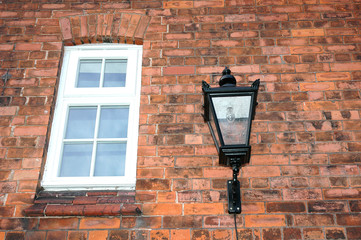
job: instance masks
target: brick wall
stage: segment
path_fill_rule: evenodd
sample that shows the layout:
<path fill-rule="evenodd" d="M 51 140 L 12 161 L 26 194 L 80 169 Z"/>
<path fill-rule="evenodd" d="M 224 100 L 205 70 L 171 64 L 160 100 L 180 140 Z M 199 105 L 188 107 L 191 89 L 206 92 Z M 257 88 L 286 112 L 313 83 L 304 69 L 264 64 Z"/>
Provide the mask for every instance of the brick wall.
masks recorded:
<path fill-rule="evenodd" d="M 208 129 L 202 118 L 201 93 L 201 80 L 216 84 L 224 67 L 228 65 L 240 84 L 248 85 L 256 79 L 261 78 L 261 90 L 251 138 L 252 148 L 251 163 L 240 172 L 243 213 L 237 217 L 239 239 L 361 239 L 361 120 L 361 34 L 361 0 L 289 0 L 133 1 L 18 1 L 1 0 L 0 8 L 0 76 L 9 71 L 10 79 L 1 81 L 0 112 L 0 239 L 72 239 L 178 239 L 235 239 L 234 218 L 227 213 L 226 194 L 226 180 L 231 178 L 231 169 L 219 166 L 216 150 Z M 140 115 L 137 180 L 136 192 L 72 192 L 50 193 L 40 191 L 38 184 L 44 162 L 49 127 L 63 49 L 64 45 L 94 44 L 102 42 L 114 42 L 143 45 L 142 93 Z"/>

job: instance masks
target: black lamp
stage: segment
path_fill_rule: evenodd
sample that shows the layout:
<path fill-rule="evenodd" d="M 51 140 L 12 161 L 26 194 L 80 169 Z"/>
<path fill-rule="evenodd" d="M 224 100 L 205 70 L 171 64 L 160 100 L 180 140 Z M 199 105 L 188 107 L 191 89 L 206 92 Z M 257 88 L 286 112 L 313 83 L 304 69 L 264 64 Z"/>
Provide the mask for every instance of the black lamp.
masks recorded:
<path fill-rule="evenodd" d="M 251 123 L 254 118 L 257 101 L 257 96 L 260 80 L 255 80 L 250 87 L 236 87 L 236 80 L 227 67 L 222 71 L 222 76 L 219 82 L 220 87 L 211 88 L 205 81 L 202 81 L 202 88 L 204 96 L 204 118 L 209 127 L 219 155 L 219 163 L 222 165 L 231 166 L 233 170 L 233 180 L 227 181 L 228 199 L 228 213 L 241 213 L 240 183 L 237 179 L 240 167 L 250 161 L 250 157 L 251 147 L 249 143 L 251 128 Z"/>

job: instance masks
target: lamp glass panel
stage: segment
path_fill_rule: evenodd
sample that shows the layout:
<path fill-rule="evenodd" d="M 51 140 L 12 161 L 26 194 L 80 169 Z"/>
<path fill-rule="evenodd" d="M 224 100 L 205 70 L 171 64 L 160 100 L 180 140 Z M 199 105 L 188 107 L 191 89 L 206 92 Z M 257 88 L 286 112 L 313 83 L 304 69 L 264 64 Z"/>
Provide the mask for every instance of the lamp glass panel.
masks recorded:
<path fill-rule="evenodd" d="M 209 114 L 209 124 L 211 125 L 209 125 L 211 129 L 213 136 L 214 140 L 216 143 L 217 148 L 221 145 L 218 133 L 216 126 L 216 125 L 213 114 L 212 113 L 212 109 L 210 104 L 209 106 L 209 112 L 212 114 Z"/>
<path fill-rule="evenodd" d="M 212 100 L 213 102 L 217 120 L 218 120 L 219 126 L 223 139 L 225 145 L 241 145 L 248 144 L 248 136 L 250 116 L 251 96 L 222 96 L 218 97 L 213 97 Z"/>

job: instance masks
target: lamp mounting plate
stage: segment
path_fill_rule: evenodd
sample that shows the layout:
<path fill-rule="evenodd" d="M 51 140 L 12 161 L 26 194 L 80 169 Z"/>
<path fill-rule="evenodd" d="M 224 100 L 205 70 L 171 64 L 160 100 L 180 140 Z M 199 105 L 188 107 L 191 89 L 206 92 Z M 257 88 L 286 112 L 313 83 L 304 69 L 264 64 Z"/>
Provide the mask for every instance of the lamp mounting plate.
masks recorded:
<path fill-rule="evenodd" d="M 240 183 L 237 179 L 235 183 L 233 180 L 228 180 L 227 183 L 228 208 L 228 212 L 231 214 L 237 214 L 241 213 L 241 200 L 240 187 Z"/>

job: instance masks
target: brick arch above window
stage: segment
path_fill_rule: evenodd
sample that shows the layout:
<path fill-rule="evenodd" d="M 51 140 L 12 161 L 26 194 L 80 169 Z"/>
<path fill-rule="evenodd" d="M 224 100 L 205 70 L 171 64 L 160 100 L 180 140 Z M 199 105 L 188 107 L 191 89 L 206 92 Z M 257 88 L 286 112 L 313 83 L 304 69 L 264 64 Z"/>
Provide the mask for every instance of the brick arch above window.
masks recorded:
<path fill-rule="evenodd" d="M 113 13 L 109 14 L 92 14 L 80 16 L 74 16 L 62 18 L 59 21 L 63 40 L 65 44 L 69 46 L 90 43 L 100 43 L 104 42 L 111 43 L 124 43 L 141 45 L 146 31 L 150 21 L 150 17 L 143 14 L 135 13 Z"/>

